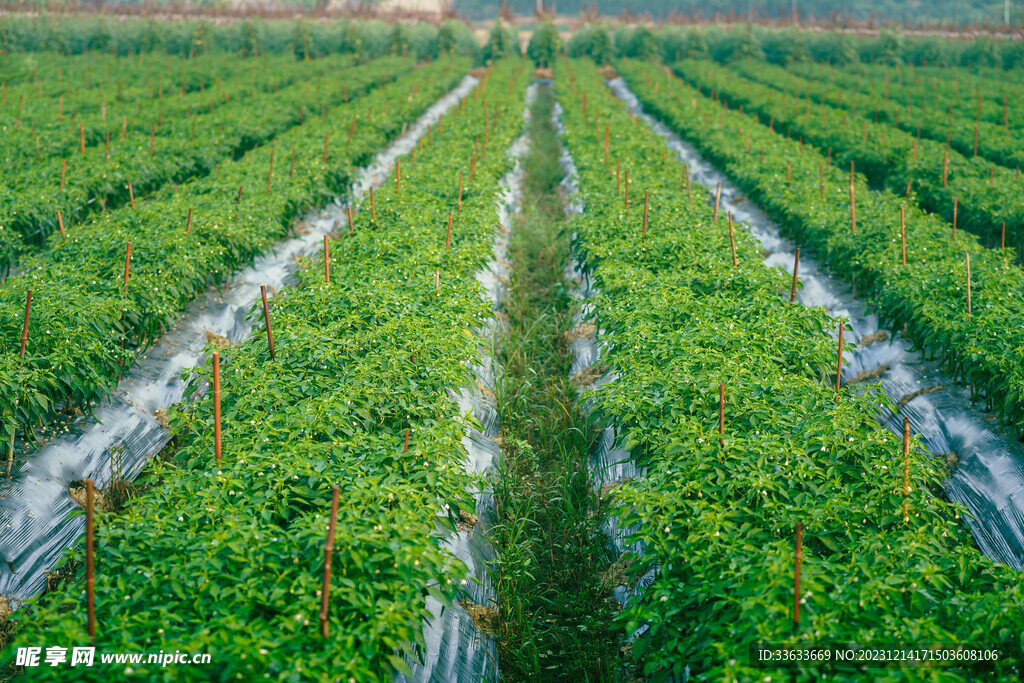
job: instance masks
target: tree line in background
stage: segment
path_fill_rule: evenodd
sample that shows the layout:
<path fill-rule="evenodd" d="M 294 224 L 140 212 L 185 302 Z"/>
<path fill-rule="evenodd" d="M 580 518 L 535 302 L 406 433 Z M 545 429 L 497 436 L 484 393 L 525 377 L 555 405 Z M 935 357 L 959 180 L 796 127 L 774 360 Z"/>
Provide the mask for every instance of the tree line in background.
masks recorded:
<path fill-rule="evenodd" d="M 607 24 L 595 22 L 586 25 L 572 36 L 566 46 L 569 56 L 589 56 L 602 65 L 616 57 L 633 57 L 671 62 L 684 58 L 710 59 L 721 63 L 750 58 L 764 60 L 774 64 L 785 64 L 796 61 L 810 61 L 840 65 L 856 62 L 879 63 L 894 65 L 1018 68 L 1024 66 L 1024 42 L 1005 39 L 980 37 L 969 40 L 955 40 L 936 35 L 908 35 L 897 31 L 883 30 L 877 36 L 839 32 L 802 31 L 796 28 L 779 28 L 754 25 L 726 27 L 722 26 L 687 26 L 667 25 L 653 30 L 643 26 L 619 26 L 611 29 Z"/>
<path fill-rule="evenodd" d="M 394 23 L 372 20 L 311 21 L 250 19 L 231 23 L 215 23 L 201 19 L 162 20 L 142 19 L 115 20 L 101 16 L 0 16 L 0 55 L 46 51 L 74 54 L 96 50 L 122 55 L 158 51 L 183 57 L 217 51 L 243 54 L 292 53 L 299 59 L 347 52 L 361 61 L 389 54 L 410 55 L 422 60 L 450 53 L 470 56 L 478 65 L 521 53 L 517 33 L 505 23 L 496 20 L 483 47 L 466 23 L 452 19 L 440 22 Z M 910 35 L 885 29 L 876 35 L 801 30 L 793 27 L 664 25 L 654 29 L 639 25 L 612 27 L 602 21 L 586 24 L 563 45 L 558 29 L 548 21 L 536 24 L 527 54 L 540 66 L 548 66 L 557 55 L 589 56 L 602 65 L 617 57 L 633 57 L 671 62 L 684 58 L 708 58 L 722 63 L 747 58 L 761 59 L 778 65 L 800 60 L 842 65 L 856 61 L 872 63 L 1009 68 L 1024 67 L 1024 42 L 982 36 L 971 40 L 954 40 L 936 35 Z"/>
<path fill-rule="evenodd" d="M 909 2 L 905 0 L 599 0 L 548 0 L 545 4 L 562 15 L 649 16 L 655 19 L 667 19 L 674 16 L 695 19 L 731 18 L 736 19 L 789 19 L 795 9 L 800 17 L 821 20 L 869 22 L 897 22 L 909 25 L 928 25 L 1003 24 L 1005 4 L 1010 4 L 1010 20 L 1019 24 L 1022 16 L 1013 5 L 1002 0 L 934 0 Z M 496 16 L 501 8 L 502 0 L 456 0 L 456 10 L 471 19 L 481 20 Z M 507 0 L 508 8 L 517 15 L 530 16 L 535 12 L 536 0 Z"/>

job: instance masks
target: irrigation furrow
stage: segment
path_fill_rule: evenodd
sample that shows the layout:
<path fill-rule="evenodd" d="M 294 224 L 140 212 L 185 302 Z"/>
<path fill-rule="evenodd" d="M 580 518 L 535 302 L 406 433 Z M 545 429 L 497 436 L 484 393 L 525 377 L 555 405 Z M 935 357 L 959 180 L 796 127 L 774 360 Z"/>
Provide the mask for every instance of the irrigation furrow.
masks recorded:
<path fill-rule="evenodd" d="M 986 555 L 1020 570 L 1024 565 L 1024 449 L 1000 430 L 991 428 L 993 417 L 972 403 L 969 389 L 959 385 L 928 360 L 897 330 L 880 330 L 877 318 L 865 303 L 853 296 L 849 286 L 831 276 L 815 259 L 804 252 L 800 256 L 799 275 L 802 285 L 797 298 L 803 305 L 824 307 L 832 315 L 850 320 L 858 346 L 849 357 L 843 379 L 848 382 L 863 373 L 877 373 L 886 394 L 901 407 L 898 413 L 882 415 L 885 424 L 894 434 L 902 434 L 902 418 L 909 418 L 911 427 L 934 456 L 948 462 L 952 473 L 947 483 L 947 494 L 970 511 L 966 520 L 978 544 Z M 645 113 L 640 102 L 621 78 L 607 83 L 613 92 L 678 154 L 678 159 L 689 165 L 691 179 L 713 190 L 721 183 L 721 210 L 731 212 L 737 221 L 750 226 L 750 232 L 766 250 L 765 265 L 785 267 L 792 274 L 795 257 L 795 245 L 781 235 L 778 225 L 747 199 L 728 177 L 703 159 L 697 151 L 660 121 Z"/>
<path fill-rule="evenodd" d="M 39 593 L 46 585 L 46 572 L 83 531 L 84 517 L 68 515 L 78 507 L 68 494 L 68 483 L 92 476 L 101 489 L 115 478 L 133 479 L 149 460 L 165 446 L 170 436 L 162 415 L 183 398 L 188 370 L 204 362 L 211 343 L 221 339 L 233 344 L 250 336 L 254 325 L 248 314 L 260 296 L 260 284 L 273 291 L 291 283 L 304 258 L 316 253 L 323 237 L 347 223 L 347 206 L 353 207 L 366 192 L 386 181 L 397 159 L 411 151 L 427 129 L 471 91 L 478 80 L 469 76 L 420 116 L 407 132 L 376 155 L 372 162 L 355 175 L 349 204 L 333 203 L 299 221 L 299 236 L 277 243 L 250 267 L 233 274 L 228 283 L 190 304 L 173 329 L 155 342 L 121 381 L 115 394 L 93 411 L 94 417 L 82 417 L 32 455 L 13 480 L 5 481 L 0 490 L 0 555 L 6 561 L 0 565 L 0 593 L 19 602 Z"/>

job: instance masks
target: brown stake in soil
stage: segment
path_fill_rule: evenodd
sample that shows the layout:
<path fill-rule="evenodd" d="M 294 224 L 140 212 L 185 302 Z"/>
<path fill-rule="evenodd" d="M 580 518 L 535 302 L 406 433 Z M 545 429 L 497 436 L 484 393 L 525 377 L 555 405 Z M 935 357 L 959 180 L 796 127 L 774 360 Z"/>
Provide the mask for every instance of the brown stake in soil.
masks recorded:
<path fill-rule="evenodd" d="M 261 284 L 261 294 L 266 326 L 269 351 L 271 360 L 275 359 L 274 349 L 268 302 L 266 292 L 266 286 Z"/>
<path fill-rule="evenodd" d="M 339 503 L 340 488 L 335 484 L 332 488 L 332 499 L 329 525 L 325 547 L 325 560 L 321 601 L 321 606 L 319 616 L 321 637 L 327 638 L 329 634 L 328 616 L 329 596 L 333 553 Z"/>

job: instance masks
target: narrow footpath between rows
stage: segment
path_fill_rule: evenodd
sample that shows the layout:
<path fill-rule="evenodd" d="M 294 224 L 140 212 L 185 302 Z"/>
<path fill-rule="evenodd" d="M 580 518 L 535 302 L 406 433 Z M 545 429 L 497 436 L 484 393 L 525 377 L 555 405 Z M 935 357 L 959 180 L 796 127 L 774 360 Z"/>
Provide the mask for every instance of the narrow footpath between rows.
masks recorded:
<path fill-rule="evenodd" d="M 524 201 L 511 235 L 511 283 L 505 309 L 507 324 L 499 353 L 505 372 L 496 390 L 504 457 L 494 489 L 498 518 L 493 537 L 501 558 L 496 579 L 501 620 L 499 637 L 502 677 L 508 681 L 535 680 L 596 681 L 615 680 L 618 667 L 618 633 L 612 626 L 611 587 L 603 587 L 601 578 L 609 563 L 601 526 L 606 512 L 590 482 L 585 459 L 597 433 L 579 407 L 578 388 L 570 376 L 573 317 L 565 268 L 570 258 L 570 239 L 560 185 L 563 175 L 559 160 L 559 141 L 551 118 L 555 98 L 548 87 L 541 87 L 531 110 L 530 150 L 525 159 Z"/>

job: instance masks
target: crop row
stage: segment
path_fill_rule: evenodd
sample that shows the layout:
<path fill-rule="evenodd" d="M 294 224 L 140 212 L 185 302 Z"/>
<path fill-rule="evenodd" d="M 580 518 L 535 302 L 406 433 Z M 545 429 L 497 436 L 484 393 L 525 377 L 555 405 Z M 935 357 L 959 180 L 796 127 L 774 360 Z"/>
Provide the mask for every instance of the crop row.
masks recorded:
<path fill-rule="evenodd" d="M 207 114 L 171 119 L 159 127 L 161 133 L 158 137 L 155 119 L 151 131 L 129 133 L 111 145 L 88 147 L 67 159 L 54 159 L 41 165 L 29 161 L 11 175 L 11 180 L 0 193 L 0 264 L 13 265 L 21 254 L 38 248 L 63 225 L 67 229 L 98 211 L 121 207 L 169 183 L 180 183 L 212 173 L 220 163 L 235 158 L 305 120 L 306 84 L 297 83 L 281 91 L 237 98 Z M 412 68 L 412 60 L 387 58 L 352 69 L 346 81 L 331 79 L 318 92 L 325 105 L 336 105 Z M 327 67 L 344 68 L 350 61 L 342 56 Z"/>
<path fill-rule="evenodd" d="M 1017 171 L 992 166 L 982 160 L 968 158 L 946 148 L 945 141 L 919 140 L 887 123 L 875 123 L 859 113 L 855 115 L 827 105 L 813 104 L 807 100 L 749 80 L 725 68 L 689 61 L 677 64 L 676 72 L 704 92 L 757 116 L 760 121 L 831 153 L 826 155 L 837 165 L 848 169 L 850 161 L 877 187 L 886 187 L 900 195 L 907 194 L 908 183 L 915 200 L 924 208 L 953 223 L 955 212 L 957 228 L 980 235 L 988 245 L 1000 245 L 1004 239 L 1002 229 L 1005 222 L 1005 239 L 1024 248 L 1024 198 L 1021 194 L 1022 181 Z"/>
<path fill-rule="evenodd" d="M 941 498 L 942 467 L 912 440 L 910 454 L 877 422 L 878 403 L 889 403 L 878 391 L 835 390 L 836 324 L 822 309 L 793 305 L 778 292 L 789 289 L 789 275 L 763 265 L 758 245 L 711 206 L 714 197 L 684 179 L 683 167 L 664 164 L 665 142 L 629 119 L 590 62 L 560 63 L 554 81 L 565 110 L 565 141 L 578 166 L 584 211 L 575 224 L 579 253 L 600 292 L 593 301 L 601 334 L 602 360 L 616 379 L 585 394 L 598 413 L 615 424 L 643 477 L 618 483 L 611 495 L 619 523 L 644 550 L 634 568 L 656 567 L 657 579 L 625 607 L 620 618 L 627 631 L 650 627 L 632 646 L 648 677 L 689 676 L 702 680 L 819 680 L 824 671 L 817 665 L 785 670 L 750 666 L 749 647 L 768 643 L 967 642 L 996 639 L 1021 646 L 1020 575 L 982 556 L 953 508 Z M 645 100 L 661 102 L 668 123 L 696 121 L 692 139 L 707 140 L 708 148 L 743 139 L 733 121 L 718 129 L 718 108 L 659 76 L 657 88 L 643 84 L 644 64 L 626 62 L 618 67 Z M 794 525 L 804 526 L 799 620 L 793 610 L 795 584 Z M 833 673 L 832 680 L 864 680 L 866 670 Z M 915 672 L 895 669 L 884 680 L 917 680 Z M 629 171 L 628 191 L 617 191 L 616 168 Z M 948 670 L 946 680 L 968 680 L 972 671 Z M 719 432 L 720 386 L 724 385 L 724 429 Z M 715 111 L 716 126 L 701 127 L 704 113 Z M 766 149 L 766 158 L 778 162 L 780 144 Z M 676 92 L 686 96 L 684 109 L 670 102 Z M 608 163 L 603 149 L 605 125 L 609 131 Z"/>
<path fill-rule="evenodd" d="M 945 144 L 948 136 L 951 148 L 968 158 L 980 158 L 991 163 L 984 167 L 986 176 L 992 163 L 1012 169 L 1019 182 L 1017 169 L 1024 165 L 1024 148 L 1008 126 L 981 120 L 974 114 L 963 116 L 954 112 L 941 97 L 926 95 L 923 104 L 892 101 L 884 92 L 876 94 L 869 89 L 867 93 L 859 92 L 859 79 L 837 70 L 836 82 L 814 80 L 778 67 L 772 67 L 766 70 L 743 65 L 737 68 L 745 76 L 790 93 L 800 93 L 826 104 L 859 113 L 863 117 L 889 124 L 911 135 L 918 135 Z"/>
<path fill-rule="evenodd" d="M 482 483 L 466 473 L 463 438 L 472 417 L 461 414 L 453 393 L 473 383 L 466 363 L 479 361 L 478 339 L 471 332 L 492 315 L 475 275 L 491 258 L 500 179 L 511 163 L 504 152 L 521 129 L 524 91 L 532 72 L 517 62 L 500 62 L 454 114 L 445 117 L 416 161 L 402 158 L 400 190 L 391 179 L 356 216 L 353 233 L 343 230 L 330 241 L 330 281 L 319 258 L 300 271 L 299 282 L 274 297 L 270 311 L 275 353 L 272 359 L 263 334 L 221 352 L 224 460 L 213 463 L 214 413 L 210 394 L 171 416 L 179 448 L 172 465 L 155 462 L 149 474 L 161 482 L 117 517 L 101 517 L 97 533 L 96 613 L 101 650 L 162 648 L 212 652 L 214 664 L 189 671 L 135 666 L 135 673 L 151 680 L 191 679 L 390 680 L 422 646 L 428 594 L 448 605 L 459 594 L 465 567 L 440 545 L 472 507 L 472 490 Z M 45 623 L 48 641 L 87 643 L 80 584 L 28 618 L 24 640 L 38 638 Z M 332 483 L 341 488 L 325 641 L 318 633 L 321 579 Z M 85 674 L 105 681 L 111 672 L 93 669 Z M 449 214 L 453 213 L 449 250 L 445 248 Z M 199 373 L 211 380 L 210 362 Z M 453 73 L 450 62 L 436 73 Z M 460 171 L 464 179 L 459 209 Z"/>
<path fill-rule="evenodd" d="M 271 92 L 291 84 L 319 70 L 335 68 L 352 60 L 332 60 L 310 64 L 279 58 L 254 58 L 250 60 L 221 60 L 232 67 L 213 70 L 216 76 L 184 70 L 178 82 L 166 85 L 159 79 L 126 90 L 119 82 L 75 92 L 74 96 L 40 95 L 34 88 L 24 97 L 15 92 L 6 93 L 6 106 L 0 106 L 0 129 L 5 131 L 6 142 L 0 157 L 7 164 L 66 157 L 79 153 L 83 138 L 86 146 L 103 146 L 107 139 L 118 141 L 123 133 L 138 132 L 150 135 L 152 123 L 158 123 L 157 135 L 162 135 L 162 124 L 175 118 L 206 113 L 232 101 L 261 92 Z M 257 66 L 260 72 L 259 81 L 255 78 Z"/>
<path fill-rule="evenodd" d="M 883 321 L 894 328 L 903 328 L 915 343 L 943 360 L 949 372 L 966 384 L 973 385 L 1002 418 L 1017 426 L 1024 415 L 1024 372 L 1020 350 L 1024 348 L 1024 272 L 1014 263 L 1012 250 L 985 250 L 973 235 L 961 231 L 951 237 L 949 225 L 888 191 L 872 191 L 859 174 L 852 179 L 856 222 L 851 221 L 851 175 L 828 165 L 825 154 L 773 131 L 747 115 L 727 110 L 677 79 L 637 63 L 624 64 L 624 73 L 645 105 L 722 168 L 803 247 L 811 247 L 837 275 L 854 284 L 858 293 L 868 298 Z M 905 239 L 901 235 L 901 213 L 905 223 Z M 970 260 L 970 280 L 967 273 L 967 256 Z M 907 261 L 903 266 L 903 242 Z M 655 90 L 664 89 L 660 99 Z"/>
<path fill-rule="evenodd" d="M 1002 108 L 1004 97 L 1013 108 L 1010 113 L 1010 126 L 1019 126 L 1024 124 L 1013 112 L 1021 104 L 1019 84 L 1024 84 L 1024 73 L 1019 73 L 1015 70 L 999 70 L 980 68 L 970 69 L 931 67 L 892 67 L 861 63 L 847 65 L 845 71 L 876 79 L 884 79 L 888 73 L 892 82 L 897 82 L 908 88 L 912 81 L 915 88 L 927 88 L 929 93 L 934 92 L 948 99 L 950 94 L 961 99 L 947 102 L 965 115 L 974 116 L 977 112 L 977 99 L 979 94 L 983 100 L 983 118 L 995 123 L 1003 123 Z M 804 68 L 794 65 L 794 71 L 802 72 Z"/>
<path fill-rule="evenodd" d="M 4 345 L 0 363 L 0 419 L 9 440 L 16 425 L 29 429 L 65 407 L 87 408 L 88 402 L 106 395 L 138 351 L 175 320 L 184 306 L 211 283 L 219 282 L 285 235 L 293 218 L 309 207 L 318 206 L 347 191 L 354 170 L 367 162 L 375 151 L 402 131 L 403 123 L 420 114 L 461 76 L 467 66 L 465 60 L 447 60 L 400 77 L 398 82 L 329 112 L 326 121 L 314 118 L 279 135 L 274 142 L 249 151 L 242 159 L 222 164 L 216 172 L 173 189 L 166 187 L 135 207 L 109 211 L 67 233 L 65 238 L 54 234 L 50 251 L 24 259 L 23 272 L 0 289 L 0 328 Z M 33 290 L 30 337 L 24 359 L 18 357 L 27 292 Z M 127 280 L 126 259 L 129 242 L 132 246 Z M 380 73 L 362 74 L 375 81 Z"/>

